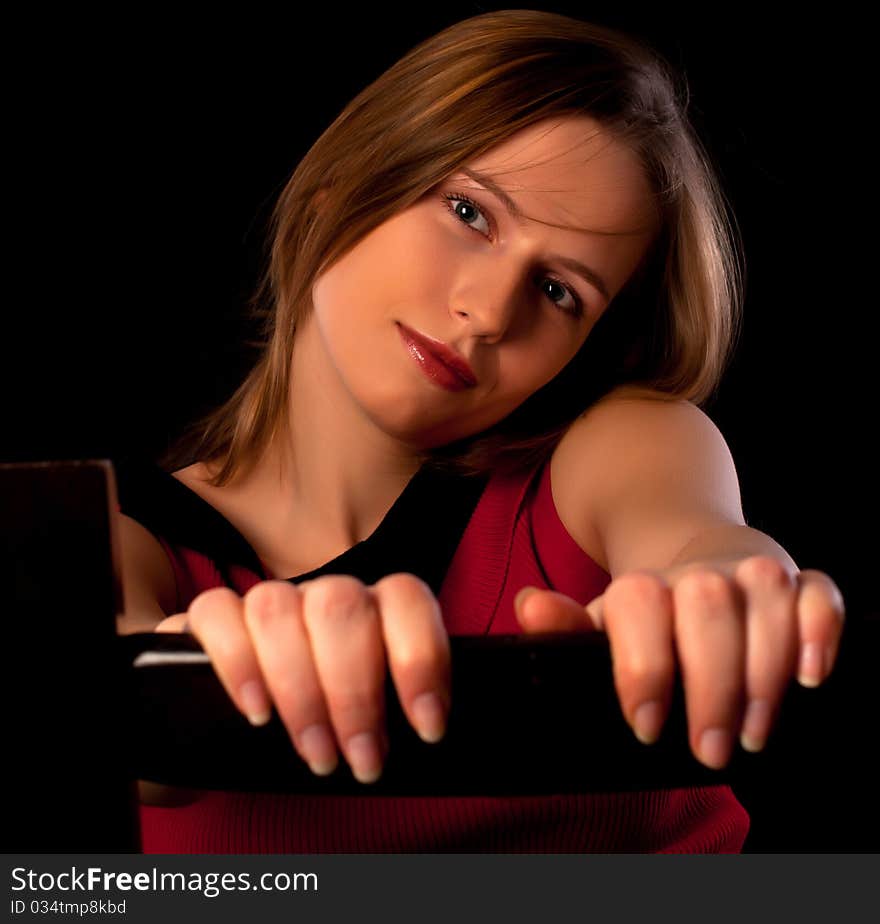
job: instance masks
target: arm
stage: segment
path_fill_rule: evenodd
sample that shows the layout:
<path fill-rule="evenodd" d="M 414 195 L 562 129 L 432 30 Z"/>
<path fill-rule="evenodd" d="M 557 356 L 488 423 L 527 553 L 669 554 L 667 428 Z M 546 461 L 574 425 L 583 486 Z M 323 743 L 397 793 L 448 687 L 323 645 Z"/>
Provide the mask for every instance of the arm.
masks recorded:
<path fill-rule="evenodd" d="M 185 621 L 211 661 L 219 680 L 240 711 L 256 726 L 266 722 L 273 706 L 302 757 L 319 776 L 331 772 L 338 762 L 337 748 L 342 750 L 358 780 L 371 783 L 380 773 L 388 747 L 384 716 L 385 676 L 389 670 L 407 719 L 423 740 L 436 741 L 443 735 L 449 707 L 449 641 L 438 602 L 427 584 L 413 574 L 393 573 L 368 586 L 350 575 L 327 575 L 308 581 L 267 580 L 256 583 L 242 597 L 230 587 L 214 587 L 197 595 L 185 612 L 165 617 L 177 603 L 173 570 L 164 549 L 154 536 L 134 520 L 122 516 L 120 527 L 123 565 L 124 614 L 120 619 L 120 632 L 182 631 Z M 139 780 L 140 802 L 163 806 L 186 805 L 198 797 L 198 791 Z"/>
<path fill-rule="evenodd" d="M 612 397 L 596 405 L 568 431 L 560 448 L 560 464 L 568 490 L 566 497 L 569 519 L 577 531 L 590 527 L 596 532 L 611 577 L 638 569 L 663 569 L 684 558 L 687 549 L 706 548 L 714 555 L 730 553 L 729 538 L 746 535 L 738 480 L 732 456 L 719 430 L 705 414 L 689 402 Z M 698 536 L 714 535 L 710 549 Z"/>
<path fill-rule="evenodd" d="M 608 632 L 613 657 L 615 682 L 625 716 L 642 741 L 656 740 L 667 714 L 675 671 L 682 671 L 693 752 L 710 766 L 722 766 L 729 759 L 734 731 L 749 750 L 762 748 L 786 685 L 797 667 L 803 684 L 814 685 L 826 677 L 836 654 L 843 618 L 843 599 L 832 579 L 818 571 L 799 571 L 789 554 L 771 538 L 745 525 L 734 463 L 722 435 L 707 416 L 689 402 L 636 399 L 617 395 L 602 400 L 572 426 L 557 449 L 554 495 L 561 518 L 583 549 L 597 548 L 612 579 L 604 594 L 583 607 L 553 591 L 517 599 L 517 614 L 526 631 L 596 627 Z"/>
<path fill-rule="evenodd" d="M 790 574 L 795 575 L 800 571 L 794 561 L 782 546 L 765 533 L 744 525 L 732 524 L 724 524 L 717 527 L 703 530 L 687 543 L 670 562 L 670 566 L 678 566 L 698 562 L 717 562 L 734 561 L 753 556 L 765 556 L 778 560 Z"/>
<path fill-rule="evenodd" d="M 596 405 L 572 426 L 557 449 L 560 488 L 553 485 L 561 516 L 583 549 L 598 541 L 603 565 L 612 577 L 635 570 L 664 569 L 696 562 L 740 560 L 752 556 L 768 556 L 780 562 L 793 575 L 799 571 L 791 556 L 771 537 L 745 524 L 738 480 L 732 456 L 720 431 L 704 413 L 687 401 L 662 401 L 612 396 Z"/>
<path fill-rule="evenodd" d="M 117 631 L 121 634 L 155 631 L 160 622 L 175 610 L 177 597 L 175 577 L 166 553 L 154 535 L 134 519 L 119 513 L 117 522 L 121 559 L 124 611 L 117 619 Z M 146 804 L 168 806 L 184 805 L 193 801 L 198 794 L 190 790 L 139 780 L 138 787 L 140 801 Z"/>
<path fill-rule="evenodd" d="M 135 520 L 121 513 L 117 513 L 117 520 L 119 543 L 121 554 L 121 574 L 123 587 L 124 611 L 117 619 L 117 629 L 120 634 L 154 631 L 158 623 L 174 612 L 177 597 L 175 577 L 169 560 L 162 546 L 152 533 Z"/>
<path fill-rule="evenodd" d="M 597 416 L 573 440 L 593 439 L 615 463 L 606 467 L 595 506 L 596 528 L 605 549 L 612 576 L 640 568 L 666 568 L 696 562 L 737 560 L 764 554 L 779 561 L 793 576 L 799 570 L 790 555 L 769 536 L 746 525 L 742 511 L 740 489 L 733 458 L 719 429 L 700 409 L 685 401 L 670 402 L 626 399 L 603 406 L 601 419 Z M 574 450 L 584 452 L 584 445 L 575 445 Z"/>

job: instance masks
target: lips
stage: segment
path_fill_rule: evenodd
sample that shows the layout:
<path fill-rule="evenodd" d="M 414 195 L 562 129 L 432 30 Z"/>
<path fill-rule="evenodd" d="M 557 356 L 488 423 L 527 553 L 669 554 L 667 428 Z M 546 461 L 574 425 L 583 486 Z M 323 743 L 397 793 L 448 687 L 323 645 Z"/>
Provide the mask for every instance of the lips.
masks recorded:
<path fill-rule="evenodd" d="M 442 342 L 426 336 L 415 331 L 398 322 L 398 326 L 405 340 L 423 354 L 423 358 L 428 362 L 432 359 L 451 371 L 464 387 L 474 387 L 477 383 L 477 378 L 467 361 L 453 351 Z"/>

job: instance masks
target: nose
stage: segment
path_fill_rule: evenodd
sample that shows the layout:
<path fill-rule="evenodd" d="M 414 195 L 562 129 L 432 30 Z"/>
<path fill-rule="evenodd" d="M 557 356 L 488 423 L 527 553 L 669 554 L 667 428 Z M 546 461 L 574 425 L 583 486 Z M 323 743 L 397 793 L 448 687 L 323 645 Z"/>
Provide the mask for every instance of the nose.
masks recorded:
<path fill-rule="evenodd" d="M 475 260 L 460 277 L 450 299 L 450 312 L 458 323 L 465 323 L 470 329 L 470 334 L 488 343 L 494 343 L 503 338 L 515 321 L 519 304 L 522 297 L 523 269 L 521 264 L 499 260 Z"/>

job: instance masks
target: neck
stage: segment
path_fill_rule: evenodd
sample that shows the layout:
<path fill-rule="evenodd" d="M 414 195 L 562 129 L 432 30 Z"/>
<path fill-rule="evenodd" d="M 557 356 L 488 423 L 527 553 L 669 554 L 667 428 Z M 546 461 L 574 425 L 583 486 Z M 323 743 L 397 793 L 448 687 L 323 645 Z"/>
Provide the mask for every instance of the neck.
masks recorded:
<path fill-rule="evenodd" d="M 321 345 L 316 325 L 307 322 L 297 334 L 292 357 L 287 429 L 281 428 L 264 456 L 248 478 L 248 491 L 260 499 L 260 508 L 270 511 L 273 546 L 305 528 L 316 547 L 346 549 L 371 535 L 423 461 L 414 449 L 379 429 L 352 398 Z"/>

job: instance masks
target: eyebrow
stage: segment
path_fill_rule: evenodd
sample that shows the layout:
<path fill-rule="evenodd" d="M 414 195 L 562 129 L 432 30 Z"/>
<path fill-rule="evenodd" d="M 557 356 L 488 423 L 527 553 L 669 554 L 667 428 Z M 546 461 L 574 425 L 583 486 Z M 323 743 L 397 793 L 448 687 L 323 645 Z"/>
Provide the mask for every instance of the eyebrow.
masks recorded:
<path fill-rule="evenodd" d="M 462 166 L 461 172 L 482 185 L 499 199 L 512 218 L 521 224 L 526 220 L 526 216 L 512 197 L 490 176 Z M 609 290 L 605 282 L 597 272 L 579 260 L 567 256 L 555 255 L 552 259 L 576 273 L 592 285 L 604 296 L 606 300 L 610 300 Z"/>

